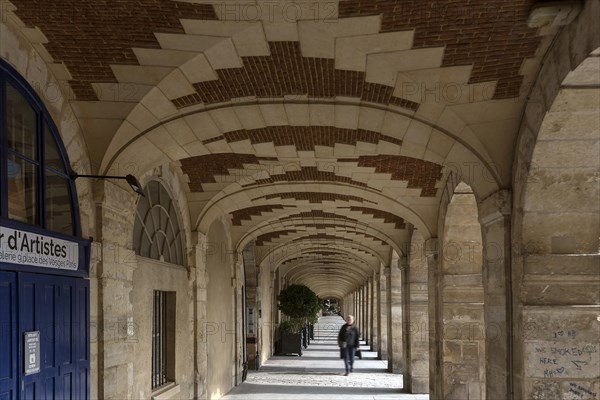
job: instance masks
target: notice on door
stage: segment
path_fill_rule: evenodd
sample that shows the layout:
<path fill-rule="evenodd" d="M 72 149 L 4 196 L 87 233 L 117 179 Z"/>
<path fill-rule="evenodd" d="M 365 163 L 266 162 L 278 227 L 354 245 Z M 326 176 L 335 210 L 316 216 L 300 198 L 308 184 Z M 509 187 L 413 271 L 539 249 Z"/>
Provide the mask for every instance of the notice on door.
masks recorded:
<path fill-rule="evenodd" d="M 24 375 L 31 375 L 40 372 L 40 331 L 32 331 L 30 332 L 25 332 L 24 335 Z"/>
<path fill-rule="evenodd" d="M 48 236 L 6 227 L 0 227 L 0 262 L 31 266 L 68 270 L 78 270 L 79 248 L 78 243 Z"/>

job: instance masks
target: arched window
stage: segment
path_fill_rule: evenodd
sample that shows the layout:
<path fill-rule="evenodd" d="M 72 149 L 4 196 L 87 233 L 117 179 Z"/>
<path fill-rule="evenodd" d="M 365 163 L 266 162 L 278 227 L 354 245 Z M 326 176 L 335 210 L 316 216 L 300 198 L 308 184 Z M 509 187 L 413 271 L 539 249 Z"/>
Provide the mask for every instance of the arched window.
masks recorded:
<path fill-rule="evenodd" d="M 45 107 L 33 90 L 10 66 L 0 60 L 0 205 L 1 217 L 69 235 L 80 235 L 77 220 L 77 203 L 74 184 L 70 177 L 70 165 L 58 133 Z"/>
<path fill-rule="evenodd" d="M 158 181 L 150 181 L 145 188 L 146 197 L 140 197 L 137 209 L 134 227 L 133 247 L 136 254 L 141 256 L 174 264 L 184 265 L 183 236 L 175 204 L 164 187 Z"/>

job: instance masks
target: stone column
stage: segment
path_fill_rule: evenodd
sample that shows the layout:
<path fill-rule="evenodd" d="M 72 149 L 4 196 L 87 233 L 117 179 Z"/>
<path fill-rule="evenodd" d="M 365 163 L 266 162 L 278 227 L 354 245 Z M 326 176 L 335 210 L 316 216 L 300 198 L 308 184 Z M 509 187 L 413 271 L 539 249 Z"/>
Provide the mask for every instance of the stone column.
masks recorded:
<path fill-rule="evenodd" d="M 443 379 L 441 338 L 442 328 L 440 281 L 441 270 L 439 261 L 438 242 L 438 238 L 432 238 L 425 241 L 424 248 L 427 261 L 428 277 L 428 289 L 429 295 L 428 302 L 429 336 L 429 393 L 431 399 L 443 399 L 442 386 Z"/>
<path fill-rule="evenodd" d="M 410 392 L 412 391 L 411 384 L 412 382 L 410 378 L 412 374 L 412 368 L 410 360 L 411 348 L 411 339 L 409 322 L 410 318 L 409 290 L 408 273 L 409 265 L 408 256 L 404 256 L 399 259 L 399 264 L 401 280 L 400 305 L 402 316 L 401 320 L 402 330 L 402 338 L 401 347 L 403 356 L 400 369 L 403 375 L 403 387 Z"/>
<path fill-rule="evenodd" d="M 429 332 L 428 309 L 428 270 L 427 259 L 423 248 L 424 242 L 420 235 L 413 233 L 407 276 L 407 301 L 408 305 L 407 332 L 408 351 L 407 358 L 407 370 L 408 382 L 405 388 L 412 393 L 429 393 Z"/>
<path fill-rule="evenodd" d="M 236 363 L 235 370 L 235 384 L 236 386 L 242 383 L 243 366 L 244 356 L 245 326 L 243 325 L 245 309 L 244 308 L 243 289 L 245 276 L 243 270 L 243 261 L 239 253 L 231 251 L 231 254 L 234 267 L 233 286 L 235 288 L 234 295 L 235 319 L 234 317 L 235 331 L 235 357 L 234 359 Z"/>
<path fill-rule="evenodd" d="M 360 293 L 358 289 L 356 289 L 356 291 L 354 293 L 354 315 L 357 320 L 360 318 L 360 307 L 359 309 L 360 301 Z"/>
<path fill-rule="evenodd" d="M 367 345 L 370 345 L 370 339 L 369 341 L 370 333 L 371 314 L 370 311 L 370 297 L 369 284 L 368 279 L 363 288 L 364 302 L 363 306 L 364 312 L 363 327 L 364 325 L 364 335 L 363 333 L 364 340 Z"/>
<path fill-rule="evenodd" d="M 388 370 L 393 373 L 402 373 L 404 368 L 403 329 L 402 296 L 402 271 L 399 265 L 393 265 L 390 269 L 390 276 L 387 280 L 387 292 L 388 314 L 389 318 L 388 323 Z"/>
<path fill-rule="evenodd" d="M 512 325 L 512 288 L 510 284 L 511 270 L 511 230 L 510 226 L 511 210 L 511 192 L 504 190 L 487 197 L 479 206 L 479 218 L 482 230 L 483 248 L 483 263 L 484 311 L 486 327 L 486 396 L 487 400 L 498 399 L 509 399 L 512 394 L 512 381 L 510 373 L 512 369 L 512 338 L 510 334 Z"/>
<path fill-rule="evenodd" d="M 133 315 L 133 307 L 130 297 L 133 286 L 133 274 L 138 264 L 131 248 L 133 230 L 133 213 L 135 209 L 135 198 L 128 189 L 124 189 L 107 180 L 96 185 L 96 195 L 103 201 L 97 205 L 98 231 L 96 247 L 100 261 L 98 265 L 98 365 L 98 397 L 104 399 L 125 399 L 134 397 L 133 389 L 135 346 L 138 334 Z"/>
<path fill-rule="evenodd" d="M 379 278 L 379 274 L 375 272 L 373 276 L 370 280 L 371 294 L 372 292 L 371 303 L 372 329 L 370 338 L 371 342 L 371 346 L 370 347 L 371 351 L 378 351 L 378 333 L 380 329 L 379 325 L 380 323 L 379 319 L 378 300 L 378 290 L 377 286 Z"/>
<path fill-rule="evenodd" d="M 357 291 L 357 296 L 358 300 L 357 307 L 357 312 L 358 316 L 356 316 L 356 323 L 360 330 L 361 340 L 364 333 L 363 322 L 363 287 L 361 286 Z"/>
<path fill-rule="evenodd" d="M 379 277 L 379 287 L 380 291 L 379 302 L 379 307 L 380 311 L 379 314 L 380 326 L 378 342 L 378 353 L 381 360 L 388 360 L 388 331 L 389 311 L 388 300 L 387 281 L 389 280 L 390 272 L 390 267 L 383 268 L 383 273 Z"/>
<path fill-rule="evenodd" d="M 195 357 L 195 368 L 194 372 L 195 390 L 195 399 L 206 399 L 208 395 L 206 391 L 208 370 L 207 357 L 207 341 L 206 334 L 207 312 L 207 292 L 208 276 L 206 268 L 206 236 L 199 232 L 194 232 L 196 244 L 194 258 L 195 262 L 190 275 L 193 281 L 194 305 L 194 320 L 195 346 L 194 351 Z"/>

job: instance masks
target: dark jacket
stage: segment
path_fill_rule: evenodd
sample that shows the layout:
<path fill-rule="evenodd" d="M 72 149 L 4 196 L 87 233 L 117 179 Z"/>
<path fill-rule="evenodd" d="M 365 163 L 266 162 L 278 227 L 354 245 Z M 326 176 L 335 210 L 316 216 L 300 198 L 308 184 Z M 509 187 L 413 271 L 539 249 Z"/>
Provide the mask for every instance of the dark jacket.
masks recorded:
<path fill-rule="evenodd" d="M 348 347 L 352 347 L 359 348 L 359 332 L 357 328 L 354 324 L 352 325 L 344 324 L 341 328 L 338 335 L 338 343 L 345 342 Z M 351 342 L 347 341 L 351 338 Z"/>

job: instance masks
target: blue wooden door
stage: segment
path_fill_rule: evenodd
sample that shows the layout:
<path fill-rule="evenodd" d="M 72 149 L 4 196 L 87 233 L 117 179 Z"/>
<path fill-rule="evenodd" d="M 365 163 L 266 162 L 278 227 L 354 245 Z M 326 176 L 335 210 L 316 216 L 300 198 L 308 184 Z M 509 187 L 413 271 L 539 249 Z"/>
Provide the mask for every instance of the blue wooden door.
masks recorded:
<path fill-rule="evenodd" d="M 21 378 L 21 400 L 89 399 L 89 282 L 85 279 L 21 273 L 18 278 L 19 286 L 19 331 L 21 338 L 25 332 L 40 331 L 40 372 L 25 377 L 22 362 L 19 367 Z M 23 341 L 19 345 L 20 361 L 23 354 Z"/>
<path fill-rule="evenodd" d="M 7 272 L 0 272 L 0 400 L 16 400 L 18 392 L 18 371 L 17 367 L 18 363 L 17 324 L 17 277 L 15 273 Z"/>

